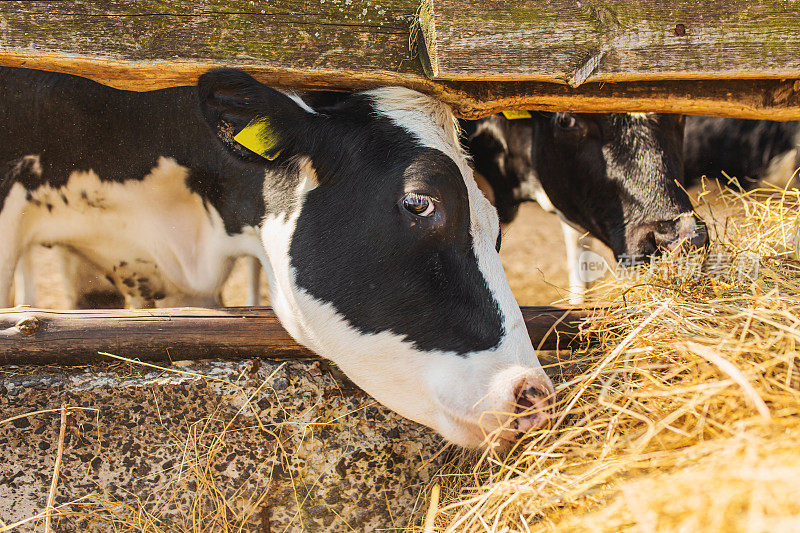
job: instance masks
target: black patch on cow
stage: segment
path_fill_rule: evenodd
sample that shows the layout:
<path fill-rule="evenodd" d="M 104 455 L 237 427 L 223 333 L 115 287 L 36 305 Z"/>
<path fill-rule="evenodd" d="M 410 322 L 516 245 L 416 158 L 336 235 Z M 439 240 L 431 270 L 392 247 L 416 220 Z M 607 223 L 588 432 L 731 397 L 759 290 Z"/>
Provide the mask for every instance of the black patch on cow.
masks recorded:
<path fill-rule="evenodd" d="M 30 191 L 46 183 L 54 187 L 64 186 L 72 172 L 93 170 L 103 181 L 121 182 L 143 179 L 157 164 L 160 157 L 172 158 L 190 170 L 186 186 L 216 208 L 229 234 L 240 233 L 243 226 L 257 226 L 265 212 L 261 196 L 266 165 L 261 161 L 244 161 L 229 154 L 209 129 L 199 109 L 196 87 L 180 87 L 140 93 L 113 89 L 77 76 L 0 66 L 0 155 L 0 200 L 4 199 L 14 181 L 20 182 Z M 39 155 L 43 173 L 21 172 L 14 166 L 27 155 Z M 82 197 L 92 207 L 103 208 L 102 198 Z"/>
<path fill-rule="evenodd" d="M 20 156 L 15 159 L 8 159 L 0 158 L 0 211 L 4 206 L 5 201 L 14 183 L 19 182 L 24 183 L 34 181 L 38 179 L 39 174 L 36 168 L 37 158 Z M 26 191 L 26 201 L 33 201 L 30 191 Z M 0 134 L 0 145 L 6 139 Z"/>
<path fill-rule="evenodd" d="M 125 298 L 120 292 L 112 289 L 107 290 L 90 290 L 80 294 L 76 303 L 76 309 L 104 309 L 125 308 Z"/>
<path fill-rule="evenodd" d="M 406 134 L 406 142 L 396 142 L 401 132 L 374 132 L 376 137 L 392 138 L 391 147 L 378 141 L 364 148 L 365 153 L 378 154 L 391 150 L 392 156 L 384 166 L 376 165 L 375 158 L 353 153 L 346 173 L 334 176 L 325 173 L 325 183 L 308 194 L 297 222 L 290 250 L 291 262 L 296 274 L 296 283 L 317 299 L 331 303 L 348 322 L 363 333 L 392 332 L 410 339 L 417 349 L 452 351 L 460 354 L 493 348 L 500 343 L 503 333 L 500 311 L 478 268 L 469 231 L 469 211 L 466 186 L 458 169 L 450 158 L 435 150 L 415 147 Z M 425 191 L 441 201 L 437 203 L 437 215 L 442 218 L 431 224 L 404 211 L 398 201 L 406 190 L 406 183 L 416 184 L 412 189 Z M 337 168 L 320 161 L 327 156 L 321 154 L 313 161 L 321 168 Z M 341 205 L 343 209 L 325 209 L 331 205 Z"/>
<path fill-rule="evenodd" d="M 501 223 L 508 224 L 516 218 L 520 204 L 533 199 L 524 195 L 523 188 L 533 171 L 532 160 L 532 146 L 534 122 L 532 119 L 522 119 L 508 120 L 498 115 L 475 121 L 460 120 L 464 143 L 473 160 L 475 169 L 485 178 L 492 188 L 495 196 L 495 205 Z"/>

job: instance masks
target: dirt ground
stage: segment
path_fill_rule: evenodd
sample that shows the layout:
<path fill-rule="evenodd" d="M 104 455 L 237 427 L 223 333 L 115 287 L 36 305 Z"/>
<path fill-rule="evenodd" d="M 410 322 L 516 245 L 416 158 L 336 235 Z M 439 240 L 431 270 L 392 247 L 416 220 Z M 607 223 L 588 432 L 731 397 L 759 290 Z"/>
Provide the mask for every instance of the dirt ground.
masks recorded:
<path fill-rule="evenodd" d="M 542 210 L 536 203 L 524 204 L 516 221 L 503 231 L 501 256 L 511 287 L 521 305 L 540 305 L 552 303 L 567 297 L 566 289 L 568 281 L 565 265 L 565 253 L 560 223 L 557 217 Z M 37 290 L 41 296 L 41 306 L 49 308 L 64 308 L 64 290 L 52 251 L 40 247 L 33 256 L 37 266 Z M 223 291 L 223 303 L 229 306 L 244 305 L 246 297 L 246 272 L 241 261 L 236 266 Z M 266 279 L 262 275 L 262 290 L 264 301 L 268 302 Z"/>

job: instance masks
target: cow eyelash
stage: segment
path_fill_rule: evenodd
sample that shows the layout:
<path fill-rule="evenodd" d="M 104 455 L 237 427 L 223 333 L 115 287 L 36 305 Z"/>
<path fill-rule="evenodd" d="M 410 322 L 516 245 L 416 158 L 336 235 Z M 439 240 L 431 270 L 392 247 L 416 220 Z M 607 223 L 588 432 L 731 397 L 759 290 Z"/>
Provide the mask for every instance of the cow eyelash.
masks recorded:
<path fill-rule="evenodd" d="M 401 202 L 404 209 L 415 216 L 426 217 L 432 215 L 435 209 L 434 200 L 429 196 L 418 193 L 408 193 L 403 198 Z"/>

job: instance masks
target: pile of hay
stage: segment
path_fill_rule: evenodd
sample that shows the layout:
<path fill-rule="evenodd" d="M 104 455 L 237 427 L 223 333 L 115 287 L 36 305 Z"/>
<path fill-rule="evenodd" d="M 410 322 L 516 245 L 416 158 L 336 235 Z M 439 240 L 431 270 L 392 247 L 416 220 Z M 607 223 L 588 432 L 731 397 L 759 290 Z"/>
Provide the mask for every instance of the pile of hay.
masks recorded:
<path fill-rule="evenodd" d="M 623 530 L 709 532 L 751 531 L 800 531 L 800 262 L 798 258 L 798 219 L 800 195 L 797 191 L 759 190 L 744 194 L 725 192 L 710 205 L 706 191 L 699 198 L 712 231 L 711 250 L 686 257 L 667 257 L 637 271 L 624 273 L 597 290 L 610 306 L 589 320 L 587 330 L 600 338 L 591 349 L 563 356 L 559 366 L 557 414 L 553 428 L 531 435 L 506 458 L 486 454 L 478 467 L 467 472 L 442 474 L 437 480 L 443 496 L 432 507 L 425 530 L 464 531 L 613 531 Z"/>

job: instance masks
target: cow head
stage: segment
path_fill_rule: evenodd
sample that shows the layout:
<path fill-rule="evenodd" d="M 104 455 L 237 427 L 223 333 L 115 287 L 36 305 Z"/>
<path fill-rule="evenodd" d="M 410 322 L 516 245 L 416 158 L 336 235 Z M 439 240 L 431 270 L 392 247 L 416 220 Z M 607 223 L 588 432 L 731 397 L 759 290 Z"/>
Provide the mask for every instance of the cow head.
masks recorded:
<path fill-rule="evenodd" d="M 681 186 L 683 179 L 682 141 L 683 137 L 683 116 L 656 114 L 602 114 L 534 113 L 531 119 L 507 120 L 497 115 L 470 125 L 468 143 L 478 169 L 493 187 L 501 220 L 511 222 L 521 201 L 536 199 L 536 189 L 540 186 L 547 198 L 566 220 L 588 231 L 612 249 L 618 259 L 641 260 L 661 249 L 671 250 L 680 247 L 701 247 L 707 244 L 706 226 L 694 215 L 690 199 Z"/>
<path fill-rule="evenodd" d="M 300 99 L 266 87 L 241 71 L 224 69 L 202 75 L 198 88 L 201 111 L 226 151 L 230 164 L 263 165 L 265 216 L 261 230 L 270 269 L 271 302 L 283 325 L 299 342 L 336 363 L 355 383 L 397 413 L 436 429 L 450 441 L 466 446 L 479 446 L 488 433 L 513 441 L 518 431 L 545 423 L 554 388 L 539 365 L 517 304 L 507 282 L 495 247 L 500 233 L 496 213 L 478 189 L 458 143 L 456 126 L 449 108 L 431 98 L 407 89 L 385 88 L 344 96 L 331 104 L 312 108 Z M 261 124 L 261 156 L 243 147 L 234 139 L 245 127 Z M 541 411 L 512 421 L 510 415 L 533 406 Z"/>

